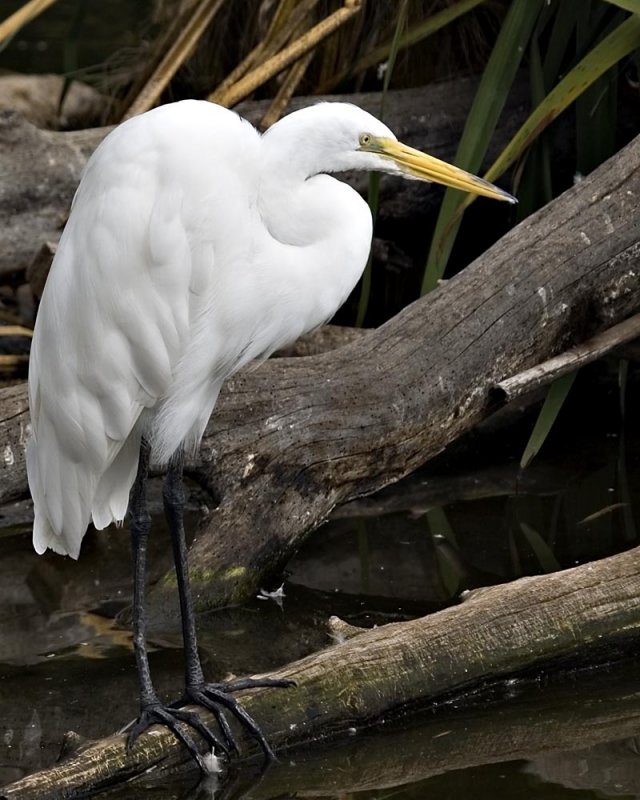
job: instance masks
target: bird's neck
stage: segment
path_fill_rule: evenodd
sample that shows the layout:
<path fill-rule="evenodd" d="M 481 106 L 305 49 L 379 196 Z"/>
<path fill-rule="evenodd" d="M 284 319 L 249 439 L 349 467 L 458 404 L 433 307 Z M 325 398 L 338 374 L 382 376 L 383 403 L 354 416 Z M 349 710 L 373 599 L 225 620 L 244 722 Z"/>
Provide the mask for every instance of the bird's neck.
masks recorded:
<path fill-rule="evenodd" d="M 359 279 L 366 264 L 371 242 L 372 223 L 369 208 L 359 195 L 347 185 L 327 175 L 317 175 L 304 178 L 283 170 L 268 173 L 273 176 L 262 181 L 259 199 L 259 211 L 283 272 L 283 284 L 290 288 L 301 315 L 305 317 L 304 330 L 310 330 L 328 320 L 344 302 Z"/>

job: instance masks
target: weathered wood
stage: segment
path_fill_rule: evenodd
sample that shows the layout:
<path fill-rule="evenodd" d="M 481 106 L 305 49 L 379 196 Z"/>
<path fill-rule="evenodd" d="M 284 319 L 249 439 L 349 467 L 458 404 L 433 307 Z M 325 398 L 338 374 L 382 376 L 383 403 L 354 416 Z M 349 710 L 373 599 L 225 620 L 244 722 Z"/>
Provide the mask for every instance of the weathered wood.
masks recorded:
<path fill-rule="evenodd" d="M 526 578 L 511 583 L 470 593 L 464 603 L 428 617 L 371 629 L 280 670 L 274 675 L 295 678 L 297 686 L 287 690 L 262 690 L 244 694 L 241 704 L 260 721 L 264 731 L 277 752 L 281 754 L 319 740 L 329 740 L 375 723 L 384 715 L 395 714 L 466 693 L 475 686 L 508 676 L 538 663 L 575 656 L 590 646 L 598 648 L 631 641 L 640 634 L 640 617 L 637 600 L 640 595 L 640 549 L 551 575 Z M 114 736 L 95 742 L 48 770 L 34 774 L 4 788 L 0 794 L 6 800 L 40 800 L 93 791 L 139 776 L 154 767 L 169 768 L 185 758 L 180 746 L 168 731 L 159 730 L 143 735 L 130 755 L 124 749 L 124 736 Z M 256 753 L 256 747 L 243 730 L 237 733 L 246 754 Z"/>
<path fill-rule="evenodd" d="M 504 380 L 496 385 L 495 391 L 501 394 L 500 399 L 508 401 L 548 384 L 554 380 L 602 357 L 617 347 L 637 339 L 640 335 L 640 314 L 634 316 L 598 334 L 587 341 L 569 349 L 563 353 L 536 366 Z"/>
<path fill-rule="evenodd" d="M 316 330 L 303 336 L 291 345 L 276 352 L 275 357 L 295 357 L 315 355 L 331 351 L 350 343 L 360 340 L 369 333 L 368 329 L 331 325 L 326 325 Z"/>
<path fill-rule="evenodd" d="M 59 237 L 86 160 L 111 128 L 106 127 L 73 132 L 56 132 L 40 130 L 15 113 L 3 110 L 0 114 L 0 171 L 3 177 L 0 193 L 0 218 L 4 219 L 0 233 L 0 278 L 5 281 L 23 282 L 25 272 L 45 242 L 56 242 Z M 466 78 L 422 88 L 389 93 L 385 105 L 387 123 L 407 142 L 444 159 L 452 158 L 477 86 L 477 78 Z M 421 182 L 409 182 L 384 176 L 381 193 L 381 220 L 404 219 L 424 220 L 425 211 L 433 210 L 442 190 Z M 487 155 L 487 163 L 496 156 L 500 148 L 513 134 L 527 114 L 528 83 L 523 75 L 512 93 Z M 325 99 L 350 100 L 376 115 L 380 107 L 380 93 L 368 93 L 334 98 L 295 98 L 290 105 L 291 110 Z M 240 103 L 236 110 L 255 124 L 261 119 L 270 101 Z M 363 174 L 347 176 L 353 185 L 365 193 L 368 178 Z"/>
<path fill-rule="evenodd" d="M 26 481 L 26 457 L 25 453 L 30 427 L 26 384 L 23 383 L 0 389 L 0 496 L 4 499 L 10 500 L 19 498 L 29 491 Z"/>

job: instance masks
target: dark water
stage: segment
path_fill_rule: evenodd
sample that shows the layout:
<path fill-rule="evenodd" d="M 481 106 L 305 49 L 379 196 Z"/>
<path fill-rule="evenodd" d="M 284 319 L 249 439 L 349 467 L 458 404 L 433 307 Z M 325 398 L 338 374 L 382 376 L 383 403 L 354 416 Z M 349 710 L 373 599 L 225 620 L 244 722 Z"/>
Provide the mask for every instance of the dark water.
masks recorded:
<path fill-rule="evenodd" d="M 462 590 L 579 564 L 638 544 L 635 523 L 640 505 L 640 438 L 635 420 L 620 423 L 614 390 L 589 391 L 589 429 L 571 408 L 543 457 L 524 473 L 518 472 L 516 456 L 530 421 L 509 426 L 507 437 L 496 437 L 490 428 L 456 452 L 398 486 L 339 510 L 326 526 L 315 533 L 288 566 L 282 601 L 255 599 L 243 608 L 202 615 L 199 620 L 201 649 L 210 678 L 269 670 L 331 644 L 326 620 L 335 614 L 355 625 L 369 626 L 429 613 L 457 601 Z M 291 796 L 410 798 L 432 794 L 442 796 L 565 798 L 640 797 L 640 684 L 635 663 L 611 653 L 612 662 L 595 668 L 585 661 L 566 674 L 546 671 L 500 684 L 491 692 L 411 718 L 398 720 L 309 751 L 289 753 L 256 784 L 246 763 L 220 790 L 210 784 L 195 791 L 192 771 L 173 784 L 144 787 L 144 797 L 242 796 L 268 798 Z M 136 680 L 130 634 L 113 623 L 116 613 L 128 604 L 130 579 L 128 534 L 123 529 L 88 535 L 80 562 L 33 554 L 28 503 L 0 509 L 0 745 L 0 784 L 55 762 L 64 733 L 71 729 L 90 739 L 109 734 L 136 715 Z M 161 695 L 174 698 L 182 683 L 181 635 L 172 615 L 153 621 L 151 667 Z M 157 515 L 151 554 L 151 581 L 164 573 L 171 563 L 162 521 Z M 198 512 L 196 499 L 187 525 L 192 529 Z M 138 797 L 129 786 L 119 797 Z"/>

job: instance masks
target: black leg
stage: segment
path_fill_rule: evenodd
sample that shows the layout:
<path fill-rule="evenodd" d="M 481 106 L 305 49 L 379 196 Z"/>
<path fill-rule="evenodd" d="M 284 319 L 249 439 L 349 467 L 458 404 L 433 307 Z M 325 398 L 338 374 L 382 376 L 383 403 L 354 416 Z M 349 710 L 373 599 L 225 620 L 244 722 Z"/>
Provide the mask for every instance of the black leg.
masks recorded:
<path fill-rule="evenodd" d="M 181 613 L 185 660 L 185 685 L 204 683 L 204 678 L 200 662 L 198 651 L 196 626 L 188 574 L 188 561 L 184 527 L 183 453 L 179 452 L 172 458 L 167 471 L 163 488 L 163 497 L 165 514 L 171 534 Z"/>
<path fill-rule="evenodd" d="M 140 686 L 140 698 L 141 706 L 147 706 L 158 700 L 152 684 L 145 639 L 146 617 L 144 601 L 147 545 L 150 526 L 150 519 L 146 502 L 146 484 L 148 472 L 149 450 L 147 443 L 142 441 L 137 473 L 131 496 L 129 511 L 134 570 L 133 595 L 133 641 Z"/>
<path fill-rule="evenodd" d="M 165 480 L 163 495 L 165 512 L 171 532 L 181 609 L 185 658 L 185 695 L 179 702 L 171 705 L 179 708 L 189 703 L 200 705 L 213 713 L 221 729 L 228 747 L 238 752 L 238 747 L 228 722 L 224 714 L 225 709 L 234 715 L 259 742 L 267 758 L 275 757 L 259 726 L 234 698 L 232 692 L 242 689 L 268 686 L 273 687 L 285 687 L 293 685 L 292 681 L 272 679 L 242 679 L 236 682 L 213 684 L 205 682 L 197 645 L 197 635 L 188 572 L 188 563 L 183 520 L 184 505 L 183 468 L 183 458 L 181 453 L 174 457 L 170 463 Z"/>
<path fill-rule="evenodd" d="M 149 448 L 147 443 L 142 441 L 137 474 L 130 501 L 130 521 L 134 566 L 133 607 L 133 643 L 140 684 L 140 715 L 130 730 L 127 739 L 127 748 L 131 749 L 139 735 L 153 724 L 164 724 L 183 743 L 202 770 L 206 772 L 206 766 L 194 740 L 178 723 L 182 721 L 198 732 L 211 747 L 217 747 L 224 752 L 228 749 L 209 731 L 196 714 L 164 706 L 159 700 L 152 683 L 145 640 L 146 618 L 144 600 L 147 547 L 150 521 L 146 500 L 146 487 L 149 459 Z"/>

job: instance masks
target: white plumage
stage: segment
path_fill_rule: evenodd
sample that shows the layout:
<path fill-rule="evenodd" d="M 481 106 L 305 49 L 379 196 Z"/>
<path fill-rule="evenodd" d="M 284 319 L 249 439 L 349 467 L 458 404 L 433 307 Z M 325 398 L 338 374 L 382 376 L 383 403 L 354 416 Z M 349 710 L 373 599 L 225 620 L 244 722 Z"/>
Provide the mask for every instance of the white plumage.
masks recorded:
<path fill-rule="evenodd" d="M 508 195 L 458 170 L 441 175 L 442 163 L 400 145 L 387 127 L 366 112 L 346 104 L 320 104 L 289 115 L 262 135 L 234 113 L 203 101 L 185 101 L 151 111 L 119 126 L 99 146 L 86 167 L 43 294 L 33 338 L 29 378 L 32 436 L 27 453 L 28 476 L 35 507 L 34 546 L 39 553 L 47 548 L 76 557 L 90 519 L 99 530 L 125 517 L 143 434 L 151 444 L 152 461 L 163 465 L 181 445 L 193 451 L 198 445 L 224 379 L 252 359 L 261 358 L 329 319 L 350 293 L 364 269 L 371 241 L 371 215 L 365 202 L 349 186 L 323 173 L 349 169 L 375 169 L 449 183 L 508 200 Z"/>
<path fill-rule="evenodd" d="M 290 680 L 262 678 L 207 684 L 199 657 L 183 521 L 182 451 L 197 448 L 224 379 L 249 361 L 262 358 L 329 319 L 354 287 L 366 264 L 373 226 L 368 206 L 353 189 L 324 173 L 349 169 L 376 169 L 439 182 L 506 200 L 514 199 L 492 185 L 399 143 L 388 128 L 366 112 L 347 104 L 320 104 L 286 116 L 263 136 L 232 112 L 206 102 L 186 101 L 154 110 L 122 124 L 105 139 L 88 162 L 43 293 L 33 337 L 29 375 L 32 434 L 27 451 L 27 468 L 35 513 L 33 540 L 38 553 L 50 549 L 77 558 L 90 519 L 98 529 L 123 520 L 131 501 L 130 527 L 133 549 L 133 643 L 140 684 L 140 713 L 126 737 L 129 750 L 151 725 L 163 724 L 181 741 L 204 773 L 208 767 L 192 734 L 196 731 L 208 747 L 229 756 L 239 748 L 224 712 L 232 714 L 259 743 L 267 759 L 275 756 L 261 729 L 235 699 L 234 692 L 247 688 L 291 686 Z M 168 705 L 161 702 L 153 685 L 146 647 L 144 601 L 146 556 L 150 525 L 145 486 L 149 459 L 167 467 L 163 496 L 173 547 L 184 640 L 185 686 L 183 697 Z M 218 734 L 186 706 L 193 704 L 208 709 L 218 719 Z"/>

